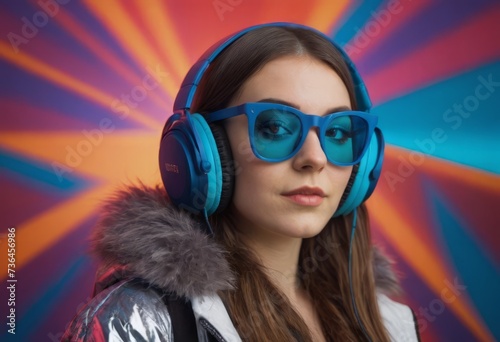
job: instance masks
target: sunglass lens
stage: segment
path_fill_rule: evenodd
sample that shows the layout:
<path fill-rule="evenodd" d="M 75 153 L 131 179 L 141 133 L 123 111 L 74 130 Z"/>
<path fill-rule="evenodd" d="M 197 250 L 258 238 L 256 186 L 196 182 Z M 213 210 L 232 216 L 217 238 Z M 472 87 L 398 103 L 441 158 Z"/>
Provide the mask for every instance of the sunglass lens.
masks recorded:
<path fill-rule="evenodd" d="M 358 159 L 362 152 L 365 145 L 368 128 L 367 122 L 362 118 L 355 116 L 342 116 L 338 117 L 333 117 L 329 122 L 325 132 L 324 144 L 325 152 L 329 160 L 334 163 L 342 163 L 347 164 L 352 163 Z"/>
<path fill-rule="evenodd" d="M 274 109 L 270 109 L 261 112 L 257 117 L 255 122 L 253 138 L 254 147 L 262 157 L 272 160 L 280 160 L 290 155 L 294 150 L 300 140 L 301 134 L 301 122 L 298 116 L 293 113 Z"/>

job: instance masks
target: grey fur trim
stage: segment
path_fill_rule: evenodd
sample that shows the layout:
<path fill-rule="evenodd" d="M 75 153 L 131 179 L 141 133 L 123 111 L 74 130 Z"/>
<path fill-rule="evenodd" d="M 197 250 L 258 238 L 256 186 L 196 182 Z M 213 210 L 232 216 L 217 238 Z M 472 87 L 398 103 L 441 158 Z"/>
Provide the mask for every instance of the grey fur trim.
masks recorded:
<path fill-rule="evenodd" d="M 92 248 L 105 266 L 124 265 L 130 273 L 147 281 L 151 284 L 176 293 L 180 296 L 192 297 L 196 295 L 208 295 L 220 290 L 231 289 L 234 278 L 224 254 L 223 249 L 200 229 L 199 224 L 189 213 L 175 208 L 170 204 L 165 191 L 159 188 L 147 188 L 142 185 L 137 187 L 133 186 L 118 192 L 104 205 L 104 214 L 92 237 Z"/>
<path fill-rule="evenodd" d="M 399 284 L 398 278 L 395 272 L 393 267 L 394 261 L 387 256 L 378 246 L 373 246 L 373 270 L 375 279 L 375 283 L 378 290 L 388 295 L 399 295 L 402 291 Z"/>

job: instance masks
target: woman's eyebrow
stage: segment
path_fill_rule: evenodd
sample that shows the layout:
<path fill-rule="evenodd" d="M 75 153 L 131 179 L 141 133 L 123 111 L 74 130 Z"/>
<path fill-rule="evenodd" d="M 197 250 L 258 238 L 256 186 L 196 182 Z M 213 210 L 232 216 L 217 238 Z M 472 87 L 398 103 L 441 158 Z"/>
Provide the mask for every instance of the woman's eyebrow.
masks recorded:
<path fill-rule="evenodd" d="M 257 102 L 272 103 L 280 104 L 295 108 L 296 109 L 300 110 L 300 106 L 284 100 L 273 98 L 268 98 L 257 101 Z"/>
<path fill-rule="evenodd" d="M 337 106 L 339 107 L 334 107 L 327 110 L 324 114 L 330 114 L 338 112 L 347 111 L 351 111 L 352 109 L 350 107 L 346 106 Z"/>
<path fill-rule="evenodd" d="M 273 103 L 285 105 L 300 110 L 300 106 L 284 100 L 273 98 L 267 98 L 257 101 L 258 102 L 269 103 Z M 339 107 L 334 107 L 327 110 L 323 115 L 330 114 L 343 111 L 349 111 L 353 110 L 350 107 L 346 106 L 337 106 Z"/>

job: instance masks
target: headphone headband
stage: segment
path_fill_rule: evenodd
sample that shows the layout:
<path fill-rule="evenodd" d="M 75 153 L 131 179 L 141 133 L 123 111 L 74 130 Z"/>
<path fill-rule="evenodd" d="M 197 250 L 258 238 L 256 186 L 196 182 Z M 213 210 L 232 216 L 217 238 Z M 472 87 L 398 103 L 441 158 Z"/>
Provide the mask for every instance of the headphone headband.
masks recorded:
<path fill-rule="evenodd" d="M 226 48 L 242 36 L 249 32 L 260 28 L 269 27 L 302 28 L 316 33 L 324 38 L 334 45 L 341 54 L 349 69 L 354 83 L 356 100 L 357 100 L 359 110 L 368 112 L 372 105 L 365 85 L 354 64 L 344 50 L 329 37 L 320 31 L 310 27 L 293 23 L 279 22 L 252 26 L 222 39 L 208 49 L 189 70 L 182 83 L 179 91 L 174 102 L 174 113 L 182 111 L 190 110 L 195 93 L 199 83 L 204 73 L 212 61 Z"/>

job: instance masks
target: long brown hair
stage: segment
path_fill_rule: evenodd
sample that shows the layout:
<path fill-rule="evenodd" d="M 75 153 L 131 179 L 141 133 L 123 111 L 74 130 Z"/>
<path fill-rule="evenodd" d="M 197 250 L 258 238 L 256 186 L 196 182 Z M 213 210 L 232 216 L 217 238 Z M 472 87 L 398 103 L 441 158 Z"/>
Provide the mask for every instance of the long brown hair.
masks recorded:
<path fill-rule="evenodd" d="M 349 92 L 352 108 L 356 108 L 356 101 L 349 71 L 340 53 L 330 42 L 312 31 L 305 29 L 285 27 L 266 27 L 251 31 L 240 38 L 223 51 L 207 69 L 197 90 L 193 104 L 193 111 L 205 114 L 226 107 L 237 95 L 245 81 L 268 62 L 277 58 L 290 55 L 308 55 L 326 63 L 341 77 Z M 236 289 L 220 294 L 242 339 L 248 341 L 313 341 L 308 327 L 285 296 L 273 283 L 266 274 L 252 250 L 246 246 L 239 235 L 230 207 L 210 217 L 216 238 L 227 250 L 230 264 L 237 276 Z M 357 320 L 352 302 L 348 270 L 349 260 L 349 244 L 352 226 L 352 214 L 331 219 L 321 233 L 314 237 L 303 240 L 300 252 L 298 280 L 310 297 L 319 316 L 323 334 L 327 340 L 360 341 L 366 338 Z M 372 341 L 389 341 L 378 308 L 372 266 L 372 251 L 368 215 L 365 205 L 358 207 L 358 223 L 352 251 L 352 285 L 359 316 L 366 331 Z"/>

